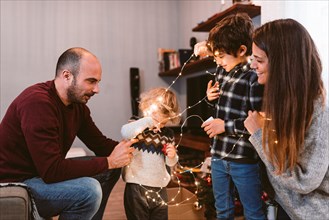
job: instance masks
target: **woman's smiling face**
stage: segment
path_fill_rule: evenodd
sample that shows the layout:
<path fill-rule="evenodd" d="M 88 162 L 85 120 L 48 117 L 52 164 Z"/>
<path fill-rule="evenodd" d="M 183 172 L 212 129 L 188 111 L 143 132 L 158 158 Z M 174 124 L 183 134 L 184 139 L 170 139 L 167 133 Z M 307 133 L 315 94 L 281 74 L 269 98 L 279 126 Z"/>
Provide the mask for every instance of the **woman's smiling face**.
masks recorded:
<path fill-rule="evenodd" d="M 256 71 L 258 78 L 258 83 L 261 84 L 265 84 L 267 80 L 268 72 L 268 58 L 265 52 L 258 47 L 255 43 L 253 43 L 252 48 L 253 54 L 253 58 L 251 64 L 251 68 L 252 68 Z"/>

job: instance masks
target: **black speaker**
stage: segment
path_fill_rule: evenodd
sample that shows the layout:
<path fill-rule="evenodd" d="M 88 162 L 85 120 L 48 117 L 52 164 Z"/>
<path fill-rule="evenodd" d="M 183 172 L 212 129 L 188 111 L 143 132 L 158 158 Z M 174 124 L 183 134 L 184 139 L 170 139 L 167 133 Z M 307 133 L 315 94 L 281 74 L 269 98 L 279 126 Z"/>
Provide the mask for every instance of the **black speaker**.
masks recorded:
<path fill-rule="evenodd" d="M 140 92 L 140 80 L 139 69 L 134 67 L 131 67 L 130 70 L 130 89 L 131 97 L 132 115 L 133 115 L 132 118 L 137 118 L 139 114 L 138 113 L 139 98 Z"/>
<path fill-rule="evenodd" d="M 194 50 L 194 47 L 197 42 L 197 39 L 195 37 L 191 37 L 190 40 L 190 45 L 192 50 Z"/>

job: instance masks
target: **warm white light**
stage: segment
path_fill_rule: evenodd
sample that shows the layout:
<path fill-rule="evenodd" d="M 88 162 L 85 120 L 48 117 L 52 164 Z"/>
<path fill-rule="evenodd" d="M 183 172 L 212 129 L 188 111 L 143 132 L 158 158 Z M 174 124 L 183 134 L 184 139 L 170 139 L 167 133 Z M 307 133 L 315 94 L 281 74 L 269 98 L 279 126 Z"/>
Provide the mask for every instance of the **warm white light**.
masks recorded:
<path fill-rule="evenodd" d="M 163 98 L 164 97 L 160 96 L 158 97 L 157 98 L 158 103 L 159 102 L 163 102 Z"/>
<path fill-rule="evenodd" d="M 153 104 L 150 106 L 150 110 L 153 112 L 158 110 L 158 106 L 156 104 Z"/>

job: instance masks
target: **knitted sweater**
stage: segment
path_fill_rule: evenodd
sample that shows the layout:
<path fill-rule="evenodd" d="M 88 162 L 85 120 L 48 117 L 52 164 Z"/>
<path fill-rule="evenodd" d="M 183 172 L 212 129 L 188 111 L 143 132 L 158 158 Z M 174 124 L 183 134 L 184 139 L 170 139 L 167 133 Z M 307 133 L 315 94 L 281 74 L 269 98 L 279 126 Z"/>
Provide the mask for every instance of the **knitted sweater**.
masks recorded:
<path fill-rule="evenodd" d="M 39 176 L 47 183 L 58 182 L 70 179 L 86 176 L 93 176 L 108 169 L 107 157 L 118 143 L 104 136 L 94 123 L 89 108 L 84 104 L 74 103 L 68 106 L 65 106 L 58 95 L 53 81 L 48 81 L 34 85 L 26 89 L 15 99 L 9 107 L 0 125 L 0 182 L 19 182 L 34 177 Z M 91 150 L 98 156 L 90 160 L 78 160 L 64 159 L 76 136 Z"/>
<path fill-rule="evenodd" d="M 264 162 L 270 182 L 272 185 L 275 192 L 275 199 L 284 209 L 292 219 L 315 220 L 320 220 L 329 219 L 329 173 L 328 169 L 329 161 L 329 143 L 328 134 L 329 124 L 328 115 L 329 111 L 327 105 L 324 109 L 320 103 L 316 103 L 313 115 L 313 120 L 311 126 L 308 131 L 305 138 L 305 142 L 303 146 L 301 146 L 296 167 L 292 171 L 284 173 L 280 175 L 276 175 L 272 164 L 267 160 L 262 147 L 262 133 L 261 129 L 259 130 L 250 137 L 250 140 L 256 149 L 260 157 Z"/>
<path fill-rule="evenodd" d="M 135 148 L 134 157 L 129 165 L 123 168 L 122 173 L 122 177 L 125 182 L 130 183 L 134 183 L 152 187 L 166 187 L 170 180 L 170 176 L 167 170 L 166 165 L 170 166 L 174 166 L 178 161 L 178 157 L 171 159 L 165 156 L 162 151 L 164 143 L 173 143 L 174 139 L 172 130 L 168 128 L 163 128 L 161 132 L 155 133 L 151 130 L 146 129 L 136 137 L 140 140 L 132 146 Z"/>

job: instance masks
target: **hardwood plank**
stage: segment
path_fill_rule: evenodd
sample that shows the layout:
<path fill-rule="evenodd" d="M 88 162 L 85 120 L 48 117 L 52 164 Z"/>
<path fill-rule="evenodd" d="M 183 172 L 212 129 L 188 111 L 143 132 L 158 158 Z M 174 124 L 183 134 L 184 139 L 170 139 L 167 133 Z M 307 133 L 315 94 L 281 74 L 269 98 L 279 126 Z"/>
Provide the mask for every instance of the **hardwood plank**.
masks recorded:
<path fill-rule="evenodd" d="M 124 208 L 123 197 L 125 185 L 125 183 L 122 179 L 121 176 L 117 183 L 113 189 L 108 201 L 107 206 L 105 210 L 103 219 L 106 220 L 126 220 L 126 218 Z"/>

